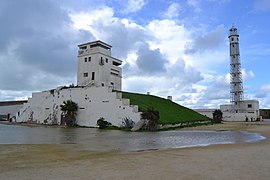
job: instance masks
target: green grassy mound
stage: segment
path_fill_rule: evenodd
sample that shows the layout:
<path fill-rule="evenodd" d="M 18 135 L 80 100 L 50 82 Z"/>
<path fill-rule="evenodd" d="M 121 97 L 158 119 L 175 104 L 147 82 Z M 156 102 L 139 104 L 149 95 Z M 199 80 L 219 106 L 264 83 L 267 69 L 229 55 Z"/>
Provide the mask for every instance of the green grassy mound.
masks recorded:
<path fill-rule="evenodd" d="M 192 110 L 182 106 L 169 100 L 155 96 L 151 95 L 147 95 L 134 93 L 122 92 L 122 97 L 125 98 L 130 99 L 130 104 L 133 105 L 138 105 L 139 107 L 139 111 L 143 112 L 144 111 L 149 107 L 153 107 L 154 109 L 159 111 L 160 115 L 160 124 L 174 124 L 190 122 L 209 121 L 210 119 Z"/>

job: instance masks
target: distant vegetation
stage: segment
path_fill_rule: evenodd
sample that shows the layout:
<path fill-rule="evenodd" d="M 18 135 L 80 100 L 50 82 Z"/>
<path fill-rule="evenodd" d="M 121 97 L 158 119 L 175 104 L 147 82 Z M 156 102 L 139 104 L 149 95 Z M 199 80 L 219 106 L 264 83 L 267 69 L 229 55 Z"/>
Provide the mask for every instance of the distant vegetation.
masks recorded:
<path fill-rule="evenodd" d="M 217 109 L 213 112 L 213 122 L 217 123 L 221 123 L 223 116 L 223 114 L 221 110 Z"/>
<path fill-rule="evenodd" d="M 196 112 L 171 101 L 166 99 L 151 95 L 147 95 L 134 93 L 122 92 L 122 97 L 125 98 L 130 99 L 130 104 L 139 106 L 139 111 L 144 112 L 146 112 L 149 107 L 153 107 L 155 110 L 159 112 L 160 120 L 159 118 L 159 123 L 163 125 L 168 124 L 174 124 L 194 122 L 210 121 L 211 119 Z"/>

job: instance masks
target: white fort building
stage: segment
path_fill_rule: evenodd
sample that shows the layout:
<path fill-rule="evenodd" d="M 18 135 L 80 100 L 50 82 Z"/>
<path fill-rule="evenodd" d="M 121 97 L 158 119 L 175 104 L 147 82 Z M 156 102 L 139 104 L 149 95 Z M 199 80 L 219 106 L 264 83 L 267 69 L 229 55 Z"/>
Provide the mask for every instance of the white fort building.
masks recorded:
<path fill-rule="evenodd" d="M 116 92 L 112 90 L 121 91 L 122 70 L 120 66 L 122 61 L 111 56 L 111 46 L 101 41 L 95 41 L 79 45 L 78 56 L 77 87 L 59 87 L 55 89 L 31 94 L 33 98 L 29 98 L 20 111 L 16 119 L 17 122 L 32 122 L 44 124 L 64 124 L 63 113 L 60 109 L 60 106 L 64 101 L 71 100 L 78 104 L 78 110 L 76 118 L 77 124 L 81 126 L 95 127 L 98 119 L 102 118 L 116 126 L 121 126 L 122 121 L 126 118 L 130 119 L 135 123 L 140 120 L 140 112 L 138 112 L 138 106 L 130 105 L 129 99 L 123 99 L 121 92 Z"/>

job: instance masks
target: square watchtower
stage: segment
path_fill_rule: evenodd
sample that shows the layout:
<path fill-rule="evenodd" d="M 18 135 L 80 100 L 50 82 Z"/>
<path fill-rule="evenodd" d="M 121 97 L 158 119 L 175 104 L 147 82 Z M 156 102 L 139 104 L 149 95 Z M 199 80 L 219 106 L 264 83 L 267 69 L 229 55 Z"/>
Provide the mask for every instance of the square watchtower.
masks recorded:
<path fill-rule="evenodd" d="M 120 66 L 122 63 L 122 61 L 118 59 L 111 56 L 111 50 L 112 46 L 99 40 L 98 41 L 90 42 L 79 45 L 78 56 L 78 60 L 77 83 L 78 86 L 102 86 L 111 87 L 115 90 L 121 90 L 122 82 L 121 84 L 122 76 L 122 69 Z"/>

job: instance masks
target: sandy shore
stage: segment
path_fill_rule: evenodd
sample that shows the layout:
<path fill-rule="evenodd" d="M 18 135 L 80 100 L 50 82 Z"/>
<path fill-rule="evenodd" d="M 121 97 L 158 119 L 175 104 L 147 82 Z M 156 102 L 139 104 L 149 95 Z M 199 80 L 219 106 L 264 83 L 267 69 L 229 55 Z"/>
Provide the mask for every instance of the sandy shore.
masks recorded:
<path fill-rule="evenodd" d="M 88 151 L 79 145 L 0 145 L 0 180 L 11 179 L 108 179 L 257 179 L 270 179 L 270 123 L 258 122 L 250 122 L 248 123 L 229 123 L 191 128 L 189 129 L 204 130 L 241 130 L 260 133 L 268 139 L 253 143 L 234 144 L 224 145 L 213 145 L 205 147 L 199 147 L 167 150 L 130 153 L 120 153 L 112 152 L 104 153 Z"/>

